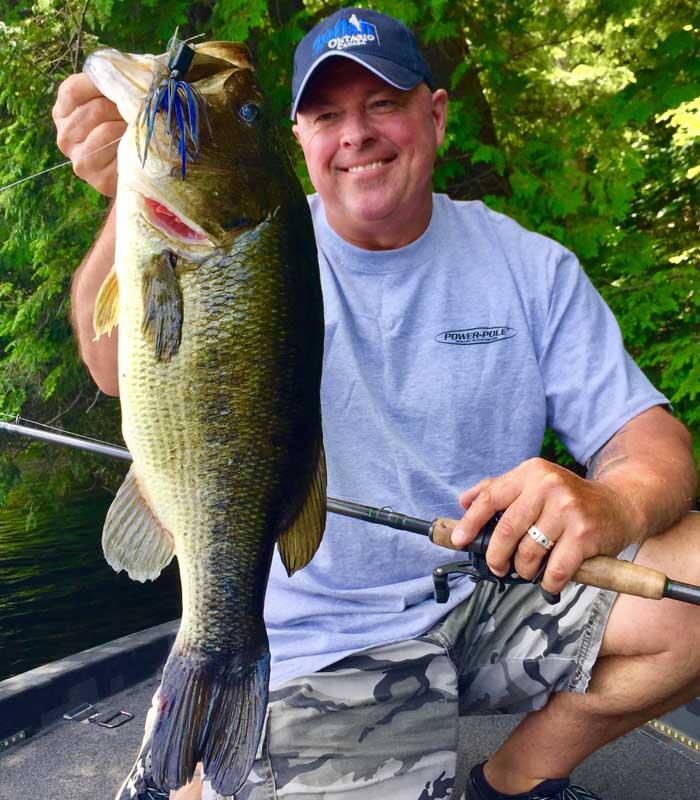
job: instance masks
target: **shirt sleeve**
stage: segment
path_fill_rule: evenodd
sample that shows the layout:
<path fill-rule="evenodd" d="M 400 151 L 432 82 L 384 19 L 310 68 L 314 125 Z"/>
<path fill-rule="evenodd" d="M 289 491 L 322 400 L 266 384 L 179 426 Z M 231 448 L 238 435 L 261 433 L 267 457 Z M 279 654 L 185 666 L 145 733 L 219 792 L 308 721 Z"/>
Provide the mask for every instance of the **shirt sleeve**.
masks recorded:
<path fill-rule="evenodd" d="M 539 360 L 546 396 L 547 422 L 557 433 L 574 458 L 583 464 L 628 421 L 652 406 L 669 403 L 666 397 L 655 388 L 625 350 L 619 326 L 612 313 L 581 268 L 575 256 L 562 248 L 556 267 L 542 339 Z"/>

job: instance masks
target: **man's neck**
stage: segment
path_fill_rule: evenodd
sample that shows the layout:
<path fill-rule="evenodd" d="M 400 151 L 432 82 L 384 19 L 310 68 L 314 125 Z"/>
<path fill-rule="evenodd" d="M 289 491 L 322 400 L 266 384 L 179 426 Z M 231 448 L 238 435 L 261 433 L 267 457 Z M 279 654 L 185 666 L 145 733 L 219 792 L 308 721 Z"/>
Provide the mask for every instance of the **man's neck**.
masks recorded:
<path fill-rule="evenodd" d="M 353 220 L 340 216 L 336 217 L 326 209 L 326 218 L 332 229 L 342 238 L 350 244 L 361 249 L 372 251 L 393 250 L 407 246 L 420 237 L 428 228 L 432 215 L 432 192 L 422 207 L 410 216 L 410 220 L 381 219 L 374 221 L 363 221 L 359 224 L 355 224 Z"/>

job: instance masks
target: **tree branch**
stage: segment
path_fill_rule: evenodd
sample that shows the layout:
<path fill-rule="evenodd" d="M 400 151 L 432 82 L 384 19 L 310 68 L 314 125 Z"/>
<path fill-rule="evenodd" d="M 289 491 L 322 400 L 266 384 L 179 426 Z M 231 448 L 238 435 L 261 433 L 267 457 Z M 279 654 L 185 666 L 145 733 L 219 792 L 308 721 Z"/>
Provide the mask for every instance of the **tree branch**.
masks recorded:
<path fill-rule="evenodd" d="M 84 2 L 78 22 L 77 30 L 75 38 L 75 47 L 72 60 L 73 72 L 77 72 L 80 53 L 82 45 L 82 39 L 83 27 L 86 11 L 88 6 L 89 0 L 84 0 Z"/>
<path fill-rule="evenodd" d="M 78 394 L 69 405 L 69 406 L 55 416 L 50 420 L 43 424 L 47 425 L 51 425 L 67 414 L 79 401 L 82 395 L 82 389 Z"/>

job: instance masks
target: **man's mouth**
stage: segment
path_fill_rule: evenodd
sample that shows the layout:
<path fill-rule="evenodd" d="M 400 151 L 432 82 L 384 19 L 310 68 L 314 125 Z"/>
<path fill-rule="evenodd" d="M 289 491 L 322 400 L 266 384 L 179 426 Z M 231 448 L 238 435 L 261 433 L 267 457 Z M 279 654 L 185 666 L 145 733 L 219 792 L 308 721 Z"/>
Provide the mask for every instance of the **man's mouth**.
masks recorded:
<path fill-rule="evenodd" d="M 385 165 L 393 161 L 395 157 L 376 160 L 370 163 L 354 165 L 349 167 L 341 168 L 341 170 L 351 173 L 356 173 L 372 171 Z"/>

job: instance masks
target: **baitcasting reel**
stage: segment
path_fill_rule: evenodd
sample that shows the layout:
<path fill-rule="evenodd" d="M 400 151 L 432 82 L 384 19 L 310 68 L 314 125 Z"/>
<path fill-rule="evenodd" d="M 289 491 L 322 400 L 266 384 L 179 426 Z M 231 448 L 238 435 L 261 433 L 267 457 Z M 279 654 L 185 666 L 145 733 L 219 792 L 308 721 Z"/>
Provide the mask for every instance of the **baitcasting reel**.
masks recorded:
<path fill-rule="evenodd" d="M 449 576 L 455 574 L 463 574 L 469 576 L 472 581 L 477 584 L 482 581 L 488 581 L 497 584 L 497 592 L 503 592 L 508 585 L 523 584 L 539 584 L 546 568 L 548 558 L 546 556 L 538 572 L 532 580 L 524 579 L 515 571 L 514 560 L 511 561 L 509 572 L 504 576 L 498 576 L 490 570 L 485 558 L 486 551 L 495 528 L 503 512 L 497 512 L 483 527 L 475 539 L 468 546 L 469 551 L 465 560 L 452 562 L 436 567 L 433 571 L 434 598 L 437 603 L 445 604 L 449 599 L 450 595 Z M 555 594 L 550 593 L 540 587 L 545 600 L 551 604 L 557 604 L 560 599 L 559 593 Z"/>

